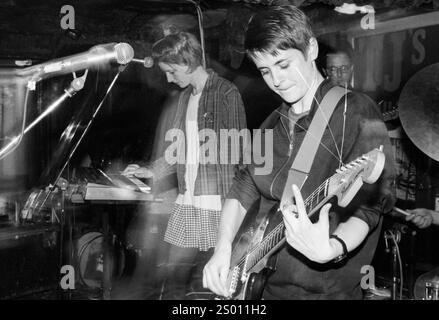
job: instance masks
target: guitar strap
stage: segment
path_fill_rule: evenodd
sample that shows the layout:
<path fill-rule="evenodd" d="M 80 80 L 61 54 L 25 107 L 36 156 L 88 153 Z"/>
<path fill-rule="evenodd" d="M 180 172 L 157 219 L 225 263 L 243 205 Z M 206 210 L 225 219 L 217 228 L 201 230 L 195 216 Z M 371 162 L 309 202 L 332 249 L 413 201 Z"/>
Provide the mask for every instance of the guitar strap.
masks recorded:
<path fill-rule="evenodd" d="M 329 90 L 323 98 L 313 118 L 308 130 L 297 154 L 289 171 L 287 180 L 283 192 L 280 204 L 280 208 L 292 204 L 293 195 L 292 186 L 294 183 L 301 189 L 308 176 L 323 134 L 326 128 L 329 124 L 329 120 L 338 102 L 345 95 L 345 89 L 339 86 L 335 86 Z"/>

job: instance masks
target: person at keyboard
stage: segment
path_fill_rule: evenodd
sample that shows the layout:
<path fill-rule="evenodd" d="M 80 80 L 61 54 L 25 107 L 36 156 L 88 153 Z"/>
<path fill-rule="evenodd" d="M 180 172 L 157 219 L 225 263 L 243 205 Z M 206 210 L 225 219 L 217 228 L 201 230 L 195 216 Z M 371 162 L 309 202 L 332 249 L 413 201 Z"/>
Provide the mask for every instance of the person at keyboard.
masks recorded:
<path fill-rule="evenodd" d="M 204 159 L 203 145 L 209 139 L 201 134 L 207 130 L 215 133 L 218 143 L 220 139 L 220 129 L 235 129 L 239 131 L 246 127 L 246 120 L 244 106 L 239 92 L 235 85 L 204 66 L 201 46 L 195 36 L 186 32 L 179 32 L 164 37 L 153 45 L 152 54 L 154 61 L 165 74 L 168 82 L 174 83 L 183 89 L 179 96 L 173 128 L 174 132 L 181 133 L 184 139 L 179 140 L 183 147 L 177 143 L 178 151 L 186 159 L 173 163 L 164 155 L 147 167 L 134 164 L 128 165 L 124 172 L 125 175 L 132 175 L 142 178 L 152 178 L 156 181 L 176 170 L 178 183 L 178 196 L 170 216 L 165 234 L 164 240 L 170 244 L 170 248 L 167 269 L 167 283 L 163 297 L 165 299 L 183 299 L 188 291 L 196 290 L 195 285 L 202 289 L 201 279 L 203 267 L 212 254 L 217 238 L 217 233 L 223 202 L 232 183 L 237 163 L 229 154 L 226 163 L 221 155 L 219 142 L 215 147 L 217 151 L 214 158 Z M 173 143 L 167 148 L 170 150 L 177 145 Z M 238 154 L 242 155 L 241 146 Z M 197 279 L 189 284 L 190 280 Z"/>

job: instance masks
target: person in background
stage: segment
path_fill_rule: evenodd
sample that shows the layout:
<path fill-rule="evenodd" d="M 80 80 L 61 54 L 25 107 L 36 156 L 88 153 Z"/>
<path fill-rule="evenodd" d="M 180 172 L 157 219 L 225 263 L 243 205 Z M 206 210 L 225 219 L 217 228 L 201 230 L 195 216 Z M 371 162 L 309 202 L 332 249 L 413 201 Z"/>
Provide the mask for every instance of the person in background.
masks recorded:
<path fill-rule="evenodd" d="M 354 59 L 353 58 L 353 51 L 351 45 L 346 41 L 342 40 L 338 40 L 334 46 L 326 53 L 326 63 L 325 72 L 331 83 L 331 84 L 340 86 L 350 88 L 353 74 Z"/>
<path fill-rule="evenodd" d="M 217 239 L 217 233 L 223 202 L 230 188 L 238 164 L 229 151 L 227 161 L 223 161 L 220 146 L 220 129 L 235 129 L 239 131 L 246 127 L 245 111 L 240 94 L 235 85 L 204 66 L 202 60 L 202 50 L 200 44 L 194 35 L 186 32 L 178 32 L 164 37 L 153 45 L 152 54 L 155 63 L 165 73 L 167 81 L 175 84 L 183 89 L 178 98 L 173 128 L 184 134 L 184 139 L 177 139 L 179 160 L 177 163 L 170 163 L 164 155 L 149 166 L 141 166 L 137 164 L 128 165 L 123 174 L 144 178 L 153 177 L 154 182 L 171 173 L 176 171 L 178 186 L 178 195 L 169 218 L 164 240 L 170 244 L 166 275 L 167 281 L 162 299 L 184 299 L 187 293 L 198 289 L 191 279 L 199 279 L 199 288 L 201 288 L 202 268 L 211 255 Z M 214 162 L 201 146 L 210 138 L 200 134 L 205 129 L 213 130 L 216 135 Z M 238 153 L 242 155 L 242 147 Z"/>

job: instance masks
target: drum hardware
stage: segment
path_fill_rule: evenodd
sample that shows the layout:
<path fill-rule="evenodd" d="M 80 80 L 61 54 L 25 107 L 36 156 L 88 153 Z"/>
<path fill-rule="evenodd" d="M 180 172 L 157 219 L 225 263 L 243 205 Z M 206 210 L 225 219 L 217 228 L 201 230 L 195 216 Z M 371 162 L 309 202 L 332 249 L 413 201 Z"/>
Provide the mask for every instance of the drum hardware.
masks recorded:
<path fill-rule="evenodd" d="M 75 243 L 75 249 L 77 260 L 76 267 L 80 284 L 90 289 L 102 289 L 102 281 L 104 265 L 104 254 L 103 250 L 104 244 L 104 236 L 101 232 L 93 231 L 81 236 Z M 112 276 L 117 278 L 121 276 L 124 270 L 125 264 L 125 254 L 122 246 L 114 236 L 112 240 L 113 244 L 112 247 L 111 260 L 109 264 L 109 271 Z"/>
<path fill-rule="evenodd" d="M 402 263 L 398 244 L 401 240 L 401 231 L 394 226 L 393 228 L 385 231 L 384 236 L 386 251 L 392 253 L 391 265 L 392 275 L 392 281 L 391 300 L 397 300 L 397 289 L 399 284 L 399 299 L 402 300 L 403 275 Z M 389 239 L 391 247 L 389 249 Z M 399 272 L 398 270 L 398 263 L 399 265 Z M 398 279 L 398 272 L 400 277 Z"/>
<path fill-rule="evenodd" d="M 420 300 L 439 300 L 439 268 L 436 268 L 424 274 L 423 274 L 417 278 L 414 290 L 415 299 Z"/>
<path fill-rule="evenodd" d="M 439 283 L 427 282 L 426 281 L 425 288 L 425 300 L 439 300 Z"/>
<path fill-rule="evenodd" d="M 384 231 L 385 253 L 391 253 L 390 265 L 391 275 L 391 300 L 403 300 L 403 288 L 406 287 L 408 291 L 406 298 L 413 299 L 414 275 L 415 247 L 415 237 L 417 233 L 416 231 L 405 224 L 395 222 L 389 229 Z M 408 252 L 405 252 L 406 263 L 403 263 L 399 245 L 403 239 L 404 234 L 409 237 L 404 243 L 406 245 L 408 240 Z M 410 214 L 404 210 L 394 207 L 393 210 L 405 216 Z M 404 279 L 404 275 L 403 266 L 406 265 L 406 271 L 407 279 Z"/>

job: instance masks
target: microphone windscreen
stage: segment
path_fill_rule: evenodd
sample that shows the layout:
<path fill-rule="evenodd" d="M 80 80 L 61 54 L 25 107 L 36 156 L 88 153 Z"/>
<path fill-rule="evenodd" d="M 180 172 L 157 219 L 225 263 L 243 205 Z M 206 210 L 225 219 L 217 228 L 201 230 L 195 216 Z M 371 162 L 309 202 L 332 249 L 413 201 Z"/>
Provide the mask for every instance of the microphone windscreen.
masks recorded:
<path fill-rule="evenodd" d="M 117 43 L 114 48 L 116 52 L 116 59 L 119 64 L 126 64 L 130 62 L 134 57 L 134 51 L 132 47 L 128 44 L 126 43 Z"/>
<path fill-rule="evenodd" d="M 146 57 L 144 60 L 144 65 L 146 68 L 150 68 L 153 67 L 154 63 L 154 61 L 152 57 Z"/>

